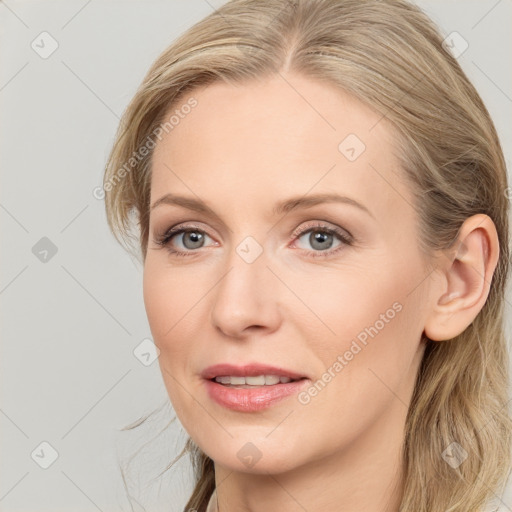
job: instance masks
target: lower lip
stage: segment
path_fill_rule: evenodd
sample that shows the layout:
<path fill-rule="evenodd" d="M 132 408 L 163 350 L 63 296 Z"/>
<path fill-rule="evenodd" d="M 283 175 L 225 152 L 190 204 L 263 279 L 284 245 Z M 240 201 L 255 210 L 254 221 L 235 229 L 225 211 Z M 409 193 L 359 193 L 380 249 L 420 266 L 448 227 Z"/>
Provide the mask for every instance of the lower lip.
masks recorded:
<path fill-rule="evenodd" d="M 277 402 L 297 393 L 308 384 L 309 378 L 283 384 L 279 384 L 268 386 L 254 387 L 254 389 L 238 388 L 225 386 L 212 380 L 205 380 L 207 391 L 210 397 L 219 404 L 230 409 L 245 412 L 250 412 L 259 411 L 267 408 Z"/>

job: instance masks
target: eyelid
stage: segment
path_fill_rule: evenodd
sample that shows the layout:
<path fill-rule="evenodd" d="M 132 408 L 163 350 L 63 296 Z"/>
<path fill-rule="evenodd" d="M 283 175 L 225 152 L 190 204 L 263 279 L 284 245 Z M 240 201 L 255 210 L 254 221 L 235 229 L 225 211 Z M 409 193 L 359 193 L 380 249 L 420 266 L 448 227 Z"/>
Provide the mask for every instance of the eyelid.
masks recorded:
<path fill-rule="evenodd" d="M 303 235 L 310 229 L 316 228 L 318 229 L 322 228 L 329 229 L 339 234 L 344 234 L 340 232 L 345 232 L 352 241 L 354 238 L 350 232 L 343 228 L 339 228 L 335 225 L 331 225 L 330 221 L 318 220 L 306 222 L 305 226 L 301 224 L 296 228 L 294 230 L 290 236 L 289 240 L 293 240 L 298 237 Z M 204 229 L 198 224 L 191 224 L 187 221 L 184 221 L 162 231 L 155 232 L 155 237 L 158 241 L 169 236 L 177 233 L 181 230 L 197 230 L 205 233 L 211 238 L 206 229 Z"/>
<path fill-rule="evenodd" d="M 186 221 L 180 222 L 169 227 L 166 227 L 160 230 L 154 229 L 154 234 L 155 238 L 160 239 L 168 235 L 173 234 L 181 229 L 188 229 L 192 230 L 195 229 L 206 232 L 204 228 L 199 225 L 201 224 L 193 221 Z"/>
<path fill-rule="evenodd" d="M 351 233 L 347 230 L 336 225 L 330 222 L 319 219 L 318 220 L 306 222 L 305 225 L 301 224 L 293 231 L 291 235 L 290 240 L 294 240 L 294 239 L 303 235 L 308 231 L 314 229 L 325 229 L 333 232 L 342 237 L 347 238 L 353 242 L 354 238 Z"/>

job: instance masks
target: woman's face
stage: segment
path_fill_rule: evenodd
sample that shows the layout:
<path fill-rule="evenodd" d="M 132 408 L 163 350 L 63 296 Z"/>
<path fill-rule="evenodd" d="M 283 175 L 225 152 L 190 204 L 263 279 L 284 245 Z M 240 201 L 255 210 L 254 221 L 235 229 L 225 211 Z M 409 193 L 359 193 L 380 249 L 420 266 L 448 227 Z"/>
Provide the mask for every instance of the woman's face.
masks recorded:
<path fill-rule="evenodd" d="M 220 82 L 190 93 L 198 102 L 155 146 L 151 190 L 151 206 L 168 194 L 188 199 L 188 205 L 163 201 L 151 211 L 149 244 L 144 269 L 144 301 L 153 338 L 160 351 L 159 362 L 166 388 L 180 422 L 195 442 L 216 464 L 236 471 L 277 473 L 325 458 L 370 452 L 384 440 L 399 442 L 424 345 L 420 342 L 427 313 L 429 273 L 418 247 L 418 232 L 411 194 L 402 178 L 393 150 L 393 135 L 387 121 L 354 99 L 331 86 L 290 74 L 235 87 Z M 204 379 L 203 371 L 215 364 L 274 366 L 306 378 L 294 384 L 278 384 L 263 388 L 257 378 L 250 390 L 227 386 Z M 154 241 L 176 226 L 190 231 L 173 235 L 163 247 Z M 323 194 L 350 198 L 338 201 L 314 200 Z M 278 371 L 255 369 L 253 374 L 273 375 Z M 213 370 L 213 374 L 233 375 L 237 370 Z M 286 208 L 277 210 L 278 205 L 291 201 Z"/>

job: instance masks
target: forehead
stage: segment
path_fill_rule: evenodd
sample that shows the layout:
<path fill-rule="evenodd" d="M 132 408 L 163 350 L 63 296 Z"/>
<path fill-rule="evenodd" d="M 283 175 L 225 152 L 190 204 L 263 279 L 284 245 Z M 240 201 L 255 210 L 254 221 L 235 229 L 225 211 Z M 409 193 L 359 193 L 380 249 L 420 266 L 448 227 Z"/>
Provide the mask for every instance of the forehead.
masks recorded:
<path fill-rule="evenodd" d="M 253 204 L 261 209 L 270 210 L 274 202 L 295 195 L 336 192 L 349 196 L 367 205 L 377 217 L 392 211 L 401 216 L 410 205 L 407 200 L 408 191 L 402 179 L 395 153 L 394 131 L 387 120 L 356 99 L 332 85 L 296 75 L 287 74 L 235 86 L 220 82 L 192 91 L 170 109 L 166 119 L 192 96 L 198 104 L 180 117 L 180 122 L 157 143 L 153 156 L 151 202 L 167 192 L 197 195 L 220 207 L 227 203 L 244 209 Z"/>

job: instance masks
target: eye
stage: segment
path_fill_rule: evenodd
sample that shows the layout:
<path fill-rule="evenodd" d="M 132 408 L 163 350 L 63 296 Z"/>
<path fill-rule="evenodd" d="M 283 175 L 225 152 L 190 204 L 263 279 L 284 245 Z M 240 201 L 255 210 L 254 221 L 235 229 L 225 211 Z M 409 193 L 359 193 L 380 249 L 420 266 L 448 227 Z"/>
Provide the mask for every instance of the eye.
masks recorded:
<path fill-rule="evenodd" d="M 309 243 L 313 250 L 305 250 L 306 254 L 313 257 L 328 257 L 348 246 L 353 245 L 353 238 L 349 233 L 337 227 L 332 227 L 318 221 L 306 225 L 294 231 L 290 240 L 305 238 L 307 243 Z M 205 239 L 210 238 L 206 232 L 197 226 L 189 225 L 178 225 L 169 229 L 162 234 L 155 236 L 154 243 L 162 247 L 166 247 L 169 253 L 177 257 L 185 257 L 192 256 L 198 253 L 197 249 L 204 247 Z M 183 250 L 172 248 L 174 238 L 180 241 Z M 340 243 L 331 250 L 335 239 Z"/>
<path fill-rule="evenodd" d="M 353 240 L 351 235 L 337 227 L 331 227 L 317 222 L 312 225 L 310 224 L 297 230 L 293 233 L 292 238 L 300 240 L 304 238 L 307 244 L 315 250 L 307 250 L 306 252 L 309 256 L 316 257 L 325 257 L 330 256 L 342 249 L 347 245 L 349 246 L 353 244 Z M 336 238 L 340 242 L 332 251 L 331 249 Z"/>
<path fill-rule="evenodd" d="M 157 245 L 165 247 L 172 254 L 180 257 L 193 255 L 196 249 L 203 247 L 205 238 L 210 238 L 205 231 L 196 226 L 184 226 L 178 225 L 168 230 L 162 234 L 156 236 L 154 241 Z M 171 247 L 171 243 L 175 238 L 181 241 L 184 251 L 178 250 Z"/>

